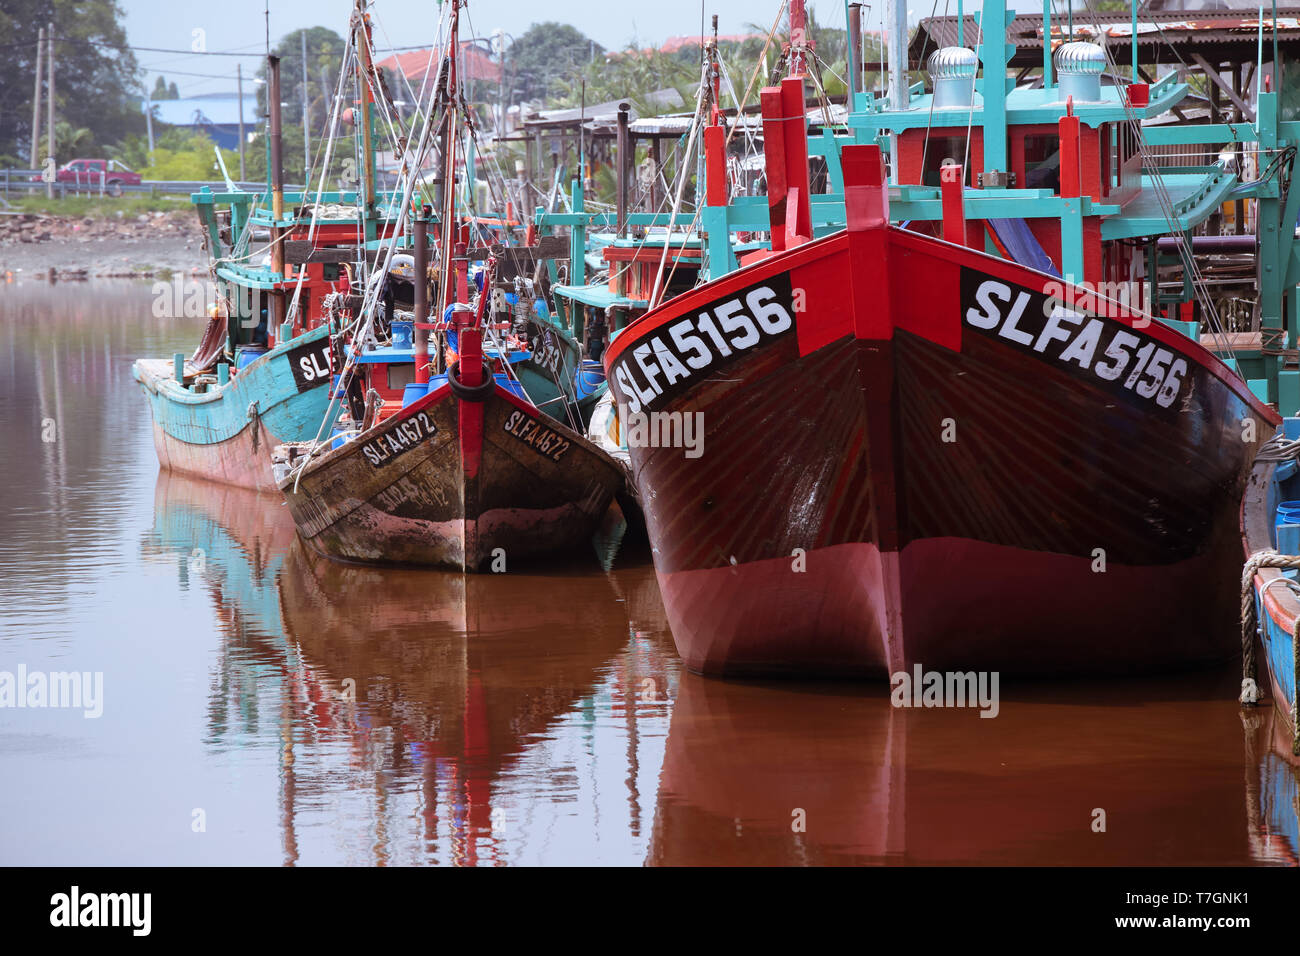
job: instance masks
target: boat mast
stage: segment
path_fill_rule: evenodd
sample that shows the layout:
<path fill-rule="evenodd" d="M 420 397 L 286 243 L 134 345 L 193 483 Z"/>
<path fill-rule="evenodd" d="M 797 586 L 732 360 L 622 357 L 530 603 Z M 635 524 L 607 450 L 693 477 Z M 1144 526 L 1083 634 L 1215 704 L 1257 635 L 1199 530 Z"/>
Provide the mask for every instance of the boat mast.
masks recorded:
<path fill-rule="evenodd" d="M 278 275 L 277 284 L 285 279 L 284 231 L 280 224 L 284 216 L 284 194 L 282 148 L 280 57 L 270 54 L 267 59 L 268 65 L 268 86 L 270 169 L 272 208 L 274 223 L 271 228 L 271 244 L 270 251 L 272 271 Z M 268 319 L 268 346 L 278 340 L 285 317 L 285 299 L 283 289 L 278 287 L 272 291 Z"/>
<path fill-rule="evenodd" d="M 458 124 L 459 113 L 458 78 L 456 68 L 456 60 L 459 50 L 458 32 L 460 0 L 452 0 L 449 38 L 445 52 L 448 62 L 445 91 L 446 122 L 442 147 L 442 208 L 440 212 L 440 277 L 439 316 L 454 301 L 455 283 L 452 267 L 455 209 L 456 151 L 459 133 Z"/>
<path fill-rule="evenodd" d="M 792 0 L 790 8 L 788 75 L 792 77 L 804 77 L 807 73 L 807 20 L 805 0 Z"/>
<path fill-rule="evenodd" d="M 377 238 L 377 228 L 375 212 L 375 160 L 372 121 L 374 100 L 371 83 L 374 71 L 371 56 L 371 26 L 369 16 L 366 11 L 366 0 L 357 0 L 354 22 L 355 45 L 357 50 L 357 73 L 359 89 L 360 125 L 362 140 L 364 195 L 362 206 L 363 227 L 365 239 L 369 241 Z"/>
<path fill-rule="evenodd" d="M 983 65 L 983 77 L 980 89 L 983 99 L 982 123 L 984 170 L 980 184 L 981 188 L 1005 188 L 1010 185 L 1008 172 L 1006 108 L 1007 82 L 1007 59 L 1006 40 L 1007 14 L 1005 0 L 985 4 L 980 16 L 979 47 L 979 58 Z M 1045 38 L 1044 43 L 1050 46 L 1050 38 Z"/>
<path fill-rule="evenodd" d="M 905 0 L 889 0 L 887 5 L 888 37 L 887 57 L 889 76 L 889 109 L 902 110 L 908 107 L 910 100 L 910 93 L 907 80 L 907 5 Z M 897 185 L 900 165 L 898 133 L 890 132 L 890 162 L 892 182 Z"/>

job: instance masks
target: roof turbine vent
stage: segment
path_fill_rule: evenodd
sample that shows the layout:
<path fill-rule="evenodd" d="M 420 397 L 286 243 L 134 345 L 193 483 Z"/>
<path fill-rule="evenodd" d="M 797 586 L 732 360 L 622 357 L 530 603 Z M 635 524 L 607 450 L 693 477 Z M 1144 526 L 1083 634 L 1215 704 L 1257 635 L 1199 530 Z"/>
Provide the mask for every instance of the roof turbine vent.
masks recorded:
<path fill-rule="evenodd" d="M 974 51 L 964 47 L 945 47 L 932 52 L 927 61 L 927 69 L 933 85 L 933 105 L 935 109 L 954 108 L 968 108 L 972 105 L 973 81 L 978 69 L 978 60 Z"/>
<path fill-rule="evenodd" d="M 1106 65 L 1106 55 L 1101 46 L 1088 42 L 1068 42 L 1061 45 L 1054 54 L 1059 90 L 1059 99 L 1064 102 L 1071 98 L 1076 102 L 1101 102 L 1101 77 Z"/>

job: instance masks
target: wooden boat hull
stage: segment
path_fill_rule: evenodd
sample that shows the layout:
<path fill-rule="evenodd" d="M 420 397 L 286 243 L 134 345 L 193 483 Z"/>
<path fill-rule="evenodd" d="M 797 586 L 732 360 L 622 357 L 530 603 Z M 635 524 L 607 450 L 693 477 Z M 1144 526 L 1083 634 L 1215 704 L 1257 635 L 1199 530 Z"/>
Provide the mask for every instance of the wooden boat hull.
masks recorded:
<path fill-rule="evenodd" d="M 291 476 L 280 484 L 305 542 L 330 557 L 372 563 L 429 565 L 469 571 L 509 569 L 512 562 L 587 548 L 623 477 L 611 460 L 579 435 L 496 385 L 483 401 L 462 400 L 446 384 L 350 442 L 306 466 L 297 482 Z"/>
<path fill-rule="evenodd" d="M 1055 315 L 1047 294 L 1073 295 L 1050 277 L 981 253 L 886 226 L 885 217 L 789 250 L 674 299 L 616 337 L 604 359 L 612 391 L 626 414 L 700 415 L 705 439 L 701 455 L 643 444 L 629 448 L 673 635 L 688 668 L 708 673 L 853 675 L 926 668 L 1042 673 L 1121 673 L 1186 666 L 1231 656 L 1237 650 L 1235 526 L 1252 450 L 1242 432 L 1277 420 L 1225 366 L 1198 345 L 1161 324 L 1146 324 L 1117 308 L 1088 309 L 1074 298 L 1073 318 Z M 1157 372 L 1124 385 L 1142 350 Z"/>
<path fill-rule="evenodd" d="M 271 451 L 282 442 L 308 441 L 317 435 L 329 409 L 328 329 L 322 325 L 274 348 L 236 374 L 226 386 L 199 393 L 181 387 L 175 382 L 171 361 L 138 359 L 132 373 L 144 390 L 153 416 L 155 446 L 161 467 L 169 471 L 274 494 L 277 490 L 272 474 Z"/>
<path fill-rule="evenodd" d="M 1294 637 L 1300 617 L 1300 597 L 1293 589 L 1282 583 L 1283 571 L 1277 568 L 1260 568 L 1253 578 L 1258 629 L 1256 652 L 1256 679 L 1261 690 L 1270 694 L 1273 707 L 1287 728 L 1288 739 L 1294 737 L 1296 689 L 1296 647 Z M 1276 481 L 1278 466 L 1276 461 L 1257 461 L 1251 473 L 1241 512 L 1241 533 L 1242 547 L 1246 558 L 1260 551 L 1275 548 L 1274 527 L 1282 486 Z M 1296 481 L 1293 477 L 1290 481 L 1292 489 Z"/>

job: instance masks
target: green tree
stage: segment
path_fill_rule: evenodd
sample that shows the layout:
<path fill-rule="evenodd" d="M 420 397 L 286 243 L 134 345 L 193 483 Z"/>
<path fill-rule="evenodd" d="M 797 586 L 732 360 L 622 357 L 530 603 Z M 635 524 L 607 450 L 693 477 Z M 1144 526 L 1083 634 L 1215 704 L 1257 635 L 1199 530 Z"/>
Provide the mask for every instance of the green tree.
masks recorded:
<path fill-rule="evenodd" d="M 86 155 L 92 150 L 94 143 L 92 131 L 84 127 L 73 127 L 66 122 L 56 119 L 55 129 L 56 133 L 56 145 L 61 156 L 72 158 Z M 39 155 L 48 155 L 48 130 L 43 130 L 40 140 Z"/>
<path fill-rule="evenodd" d="M 686 60 L 673 54 L 639 48 L 634 43 L 628 46 L 624 51 L 596 64 L 584 64 L 556 74 L 552 79 L 552 93 L 559 106 L 578 107 L 584 98 L 587 106 L 619 99 L 629 102 L 639 116 L 652 116 L 688 108 L 694 104 L 699 80 L 701 74 L 697 47 L 695 59 Z M 662 101 L 651 98 L 650 94 L 666 89 L 676 90 L 677 101 Z"/>
<path fill-rule="evenodd" d="M 173 81 L 169 86 L 164 77 L 160 75 L 157 78 L 152 92 L 149 98 L 153 101 L 170 100 L 180 99 L 177 84 Z"/>
<path fill-rule="evenodd" d="M 307 49 L 307 65 L 306 74 L 309 128 L 314 138 L 325 133 L 345 44 L 343 38 L 328 28 L 318 26 L 291 32 L 280 39 L 272 51 L 280 59 L 282 114 L 285 122 L 292 118 L 298 125 L 298 138 L 295 142 L 301 143 L 303 69 L 302 34 L 306 33 Z M 257 84 L 258 107 L 263 112 L 266 108 L 266 84 Z M 265 63 L 257 75 L 263 80 L 267 79 Z"/>
<path fill-rule="evenodd" d="M 116 0 L 5 0 L 0 6 L 0 48 L 6 52 L 0 60 L 0 152 L 25 155 L 30 147 L 33 80 L 39 26 L 53 23 L 56 83 L 56 118 L 73 129 L 90 130 L 90 152 L 144 127 L 144 118 L 134 93 L 138 88 L 138 68 L 122 27 L 122 10 Z M 64 142 L 58 141 L 58 162 L 73 157 Z"/>
<path fill-rule="evenodd" d="M 533 24 L 508 47 L 506 54 L 507 81 L 516 89 L 521 89 L 523 99 L 545 99 L 555 86 L 555 78 L 566 70 L 582 69 L 593 62 L 603 65 L 604 48 L 573 26 L 554 22 Z"/>

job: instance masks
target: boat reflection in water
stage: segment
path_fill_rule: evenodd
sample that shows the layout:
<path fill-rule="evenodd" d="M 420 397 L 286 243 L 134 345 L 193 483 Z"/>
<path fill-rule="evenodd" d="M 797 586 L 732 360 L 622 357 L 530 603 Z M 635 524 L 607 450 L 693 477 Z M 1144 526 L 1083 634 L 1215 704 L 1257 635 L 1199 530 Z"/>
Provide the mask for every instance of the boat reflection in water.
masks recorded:
<path fill-rule="evenodd" d="M 1300 865 L 1300 758 L 1293 754 L 1291 732 L 1284 719 L 1266 702 L 1262 707 L 1241 709 L 1247 756 L 1246 778 L 1248 831 L 1252 859 L 1259 863 L 1290 866 Z"/>
<path fill-rule="evenodd" d="M 176 552 L 182 574 L 193 582 L 200 567 L 223 625 L 223 644 L 210 692 L 208 744 L 220 748 L 265 744 L 276 734 L 284 863 L 336 858 L 320 844 L 342 842 L 344 863 L 477 863 L 598 861 L 597 835 L 615 863 L 644 853 L 649 827 L 642 825 L 642 788 L 654 786 L 676 666 L 669 637 L 631 630 L 619 589 L 640 595 L 655 582 L 649 565 L 617 574 L 465 575 L 346 566 L 318 557 L 294 537 L 292 520 L 277 500 L 165 474 L 159 478 L 154 544 Z M 589 821 L 603 817 L 611 829 L 597 834 Z M 645 759 L 642 736 L 655 753 Z"/>
<path fill-rule="evenodd" d="M 1158 679 L 1002 685 L 997 718 L 981 719 L 978 709 L 902 709 L 891 706 L 888 688 L 871 684 L 733 683 L 681 671 L 650 565 L 544 574 L 476 575 L 344 566 L 316 556 L 296 539 L 286 509 L 273 499 L 173 476 L 158 481 L 155 524 L 146 548 L 176 561 L 183 586 L 208 589 L 222 635 L 211 671 L 205 746 L 248 775 L 249 829 L 263 840 L 280 839 L 283 863 L 438 864 L 566 863 L 753 864 L 917 863 L 926 864 L 1295 864 L 1297 773 L 1265 707 L 1237 716 L 1235 669 Z M 272 803 L 253 784 L 276 788 Z"/>
<path fill-rule="evenodd" d="M 864 863 L 1034 865 L 1159 865 L 1262 862 L 1243 829 L 1243 751 L 1233 698 L 1234 673 L 1155 680 L 1061 683 L 1008 690 L 1004 683 L 997 719 L 981 719 L 975 709 L 894 709 L 885 691 L 846 685 L 730 683 L 683 672 L 674 706 L 649 859 L 652 864 L 735 862 L 803 864 Z"/>

